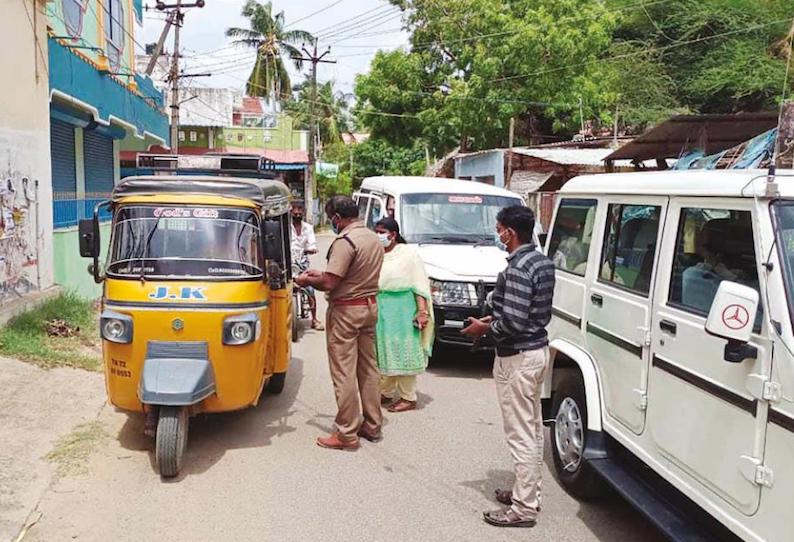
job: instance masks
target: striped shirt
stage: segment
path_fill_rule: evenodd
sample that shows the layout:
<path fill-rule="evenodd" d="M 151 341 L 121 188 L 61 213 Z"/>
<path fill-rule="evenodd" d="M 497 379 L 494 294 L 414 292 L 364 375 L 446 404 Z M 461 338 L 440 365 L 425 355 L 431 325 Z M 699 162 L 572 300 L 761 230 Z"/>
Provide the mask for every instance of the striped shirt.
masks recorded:
<path fill-rule="evenodd" d="M 502 356 L 514 355 L 522 351 L 544 348 L 548 343 L 546 328 L 551 319 L 552 300 L 555 280 L 554 264 L 547 257 L 536 250 L 534 244 L 524 244 L 508 256 L 508 267 L 498 276 L 493 295 L 493 320 L 490 326 L 490 335 L 496 343 L 497 355 Z"/>

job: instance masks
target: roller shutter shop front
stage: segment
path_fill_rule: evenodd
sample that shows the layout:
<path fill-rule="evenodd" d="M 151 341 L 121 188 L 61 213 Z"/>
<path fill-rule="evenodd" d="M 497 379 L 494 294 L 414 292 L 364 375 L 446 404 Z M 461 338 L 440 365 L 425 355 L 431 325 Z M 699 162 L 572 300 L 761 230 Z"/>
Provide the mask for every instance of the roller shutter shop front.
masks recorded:
<path fill-rule="evenodd" d="M 83 145 L 86 199 L 99 199 L 107 197 L 114 187 L 114 164 L 113 139 L 95 131 L 85 130 L 83 134 Z"/>
<path fill-rule="evenodd" d="M 77 190 L 75 144 L 75 130 L 73 125 L 51 118 L 51 159 L 53 196 L 55 200 L 75 199 Z"/>

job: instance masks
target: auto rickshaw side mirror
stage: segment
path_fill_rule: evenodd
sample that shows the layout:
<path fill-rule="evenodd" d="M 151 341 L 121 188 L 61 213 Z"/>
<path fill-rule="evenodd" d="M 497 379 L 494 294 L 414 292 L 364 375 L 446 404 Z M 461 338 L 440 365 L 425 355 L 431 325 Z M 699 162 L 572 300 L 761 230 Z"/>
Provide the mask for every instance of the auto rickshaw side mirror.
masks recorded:
<path fill-rule="evenodd" d="M 264 221 L 263 228 L 263 252 L 265 259 L 275 261 L 281 263 L 283 259 L 283 247 L 281 227 L 280 222 L 267 220 L 269 221 Z"/>
<path fill-rule="evenodd" d="M 99 231 L 98 224 L 92 219 L 81 219 L 78 226 L 79 240 L 79 246 L 80 256 L 86 258 L 93 258 L 99 256 Z"/>
<path fill-rule="evenodd" d="M 263 253 L 266 264 L 264 280 L 270 283 L 272 288 L 280 288 L 285 281 L 283 279 L 283 271 L 286 267 L 284 244 L 284 237 L 281 223 L 276 220 L 264 220 L 262 226 L 262 233 Z"/>

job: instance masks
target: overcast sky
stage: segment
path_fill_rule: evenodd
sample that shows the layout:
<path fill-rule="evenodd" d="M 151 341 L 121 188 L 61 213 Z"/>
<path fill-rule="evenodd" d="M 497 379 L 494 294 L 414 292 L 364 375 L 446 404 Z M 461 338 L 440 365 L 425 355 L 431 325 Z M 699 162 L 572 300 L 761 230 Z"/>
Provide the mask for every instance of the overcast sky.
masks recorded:
<path fill-rule="evenodd" d="M 332 54 L 326 57 L 335 60 L 338 64 L 319 64 L 318 69 L 318 81 L 333 79 L 341 90 L 352 92 L 356 74 L 368 71 L 369 64 L 378 49 L 395 49 L 407 43 L 407 34 L 401 30 L 401 12 L 383 0 L 273 0 L 274 12 L 284 11 L 288 28 L 306 30 L 318 37 L 321 50 L 331 44 Z M 212 72 L 214 77 L 195 79 L 201 86 L 242 88 L 253 63 L 254 52 L 239 47 L 231 48 L 224 31 L 231 26 L 248 27 L 247 22 L 240 14 L 244 0 L 206 0 L 206 7 L 188 9 L 180 38 L 187 72 Z M 143 30 L 137 36 L 139 44 L 156 42 L 164 25 L 162 14 L 153 10 L 144 12 Z M 173 37 L 172 33 L 167 42 L 167 50 L 172 50 Z M 294 73 L 293 84 L 303 78 Z M 146 0 L 146 4 L 153 5 L 154 0 Z"/>

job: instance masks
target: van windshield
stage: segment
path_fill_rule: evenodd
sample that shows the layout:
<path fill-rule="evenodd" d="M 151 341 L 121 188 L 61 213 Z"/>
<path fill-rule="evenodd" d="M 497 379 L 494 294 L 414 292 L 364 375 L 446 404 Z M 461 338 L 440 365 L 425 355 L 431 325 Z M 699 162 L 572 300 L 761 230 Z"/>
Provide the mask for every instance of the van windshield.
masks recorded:
<path fill-rule="evenodd" d="M 496 215 L 502 208 L 522 203 L 520 199 L 510 197 L 468 194 L 430 193 L 406 194 L 401 197 L 401 232 L 407 241 L 412 243 L 471 244 L 495 244 Z"/>
<path fill-rule="evenodd" d="M 263 276 L 260 249 L 259 220 L 252 210 L 186 206 L 126 206 L 117 211 L 112 238 L 108 274 L 123 277 L 167 278 L 171 277 L 208 279 L 215 278 L 254 278 Z"/>

